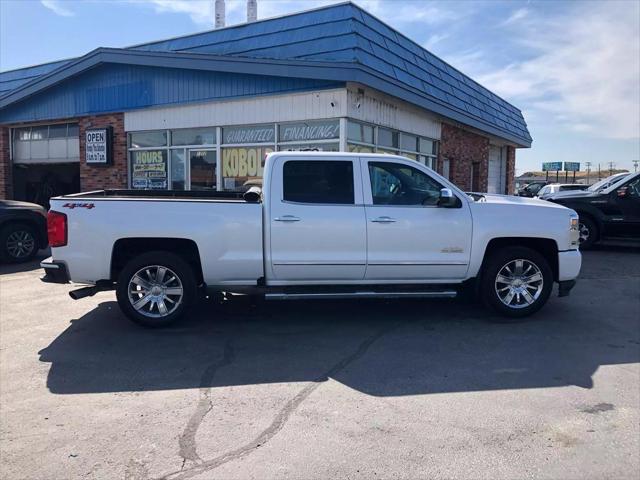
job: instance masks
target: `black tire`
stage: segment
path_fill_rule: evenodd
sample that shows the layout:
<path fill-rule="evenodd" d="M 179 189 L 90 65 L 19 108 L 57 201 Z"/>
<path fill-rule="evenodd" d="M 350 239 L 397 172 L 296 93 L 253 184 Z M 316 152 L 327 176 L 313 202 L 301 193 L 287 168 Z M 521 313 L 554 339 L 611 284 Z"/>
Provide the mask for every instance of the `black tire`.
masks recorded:
<path fill-rule="evenodd" d="M 0 231 L 0 258 L 3 262 L 10 263 L 17 263 L 30 261 L 37 254 L 39 245 L 38 237 L 35 228 L 28 224 L 20 223 L 14 223 L 3 227 Z"/>
<path fill-rule="evenodd" d="M 534 250 L 524 247 L 507 247 L 493 253 L 485 263 L 481 279 L 481 294 L 483 302 L 504 317 L 511 319 L 522 318 L 531 315 L 541 309 L 549 298 L 553 285 L 553 274 L 548 262 L 543 256 Z M 511 286 L 503 282 L 499 282 L 498 275 L 503 274 L 510 265 L 515 275 L 517 285 Z M 533 278 L 531 272 L 537 276 L 542 276 L 541 283 L 537 281 L 532 281 L 529 287 L 521 283 L 518 277 Z M 514 269 L 518 260 L 523 260 L 520 276 Z M 525 297 L 526 293 L 533 300 L 530 304 Z M 505 304 L 508 299 L 510 305 Z M 529 271 L 525 270 L 533 266 Z"/>
<path fill-rule="evenodd" d="M 585 216 L 585 217 L 579 216 L 579 234 L 580 232 L 579 248 L 582 250 L 586 250 L 590 248 L 597 242 L 599 234 L 598 228 L 595 222 L 590 218 Z"/>
<path fill-rule="evenodd" d="M 194 272 L 191 266 L 178 256 L 172 253 L 164 251 L 152 251 L 135 257 L 128 262 L 118 275 L 116 290 L 116 294 L 119 306 L 125 315 L 134 322 L 144 327 L 157 328 L 166 326 L 173 323 L 181 318 L 195 302 L 197 297 L 197 288 Z M 160 271 L 158 267 L 164 268 L 171 274 L 161 280 L 169 280 L 173 276 L 178 280 L 167 282 L 163 292 L 147 291 L 143 288 L 154 287 L 161 290 L 163 282 L 148 281 L 155 275 L 156 281 Z M 130 284 L 139 272 L 138 283 L 145 283 L 149 287 L 135 286 L 141 289 L 134 294 L 130 293 Z M 176 291 L 182 289 L 182 296 L 168 294 L 167 291 Z M 134 308 L 133 300 L 144 300 L 138 303 L 140 308 Z M 160 310 L 161 302 L 165 306 L 166 314 Z M 157 292 L 157 296 L 152 295 Z"/>

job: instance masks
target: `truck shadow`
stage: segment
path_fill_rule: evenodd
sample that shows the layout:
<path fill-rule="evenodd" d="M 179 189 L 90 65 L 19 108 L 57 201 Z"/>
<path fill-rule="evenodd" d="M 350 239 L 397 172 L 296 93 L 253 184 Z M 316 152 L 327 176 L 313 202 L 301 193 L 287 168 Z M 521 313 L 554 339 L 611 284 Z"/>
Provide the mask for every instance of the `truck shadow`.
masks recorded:
<path fill-rule="evenodd" d="M 50 249 L 48 248 L 39 251 L 33 259 L 27 262 L 21 263 L 0 263 L 0 275 L 18 273 L 27 272 L 35 270 L 40 269 L 40 262 L 50 256 Z"/>
<path fill-rule="evenodd" d="M 356 390 L 375 396 L 391 396 L 504 389 L 517 389 L 573 385 L 592 388 L 592 375 L 602 365 L 640 362 L 640 339 L 636 315 L 624 306 L 613 316 L 604 302 L 563 302 L 554 298 L 546 308 L 534 318 L 522 323 L 498 324 L 481 307 L 445 301 L 380 301 L 320 303 L 276 302 L 254 304 L 245 296 L 222 304 L 203 304 L 192 312 L 186 322 L 177 327 L 164 330 L 146 330 L 132 324 L 122 316 L 115 302 L 107 301 L 75 321 L 40 354 L 40 361 L 51 363 L 47 381 L 49 390 L 58 394 L 146 391 L 270 383 L 323 381 L 330 377 Z"/>

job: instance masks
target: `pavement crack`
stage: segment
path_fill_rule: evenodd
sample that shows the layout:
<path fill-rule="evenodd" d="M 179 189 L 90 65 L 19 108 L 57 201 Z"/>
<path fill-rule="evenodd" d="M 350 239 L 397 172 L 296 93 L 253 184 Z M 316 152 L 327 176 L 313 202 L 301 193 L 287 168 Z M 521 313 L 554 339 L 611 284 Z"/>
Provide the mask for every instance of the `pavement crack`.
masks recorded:
<path fill-rule="evenodd" d="M 264 446 L 283 428 L 291 416 L 301 404 L 305 400 L 328 378 L 334 376 L 365 355 L 372 344 L 391 331 L 398 327 L 401 323 L 395 323 L 378 331 L 361 342 L 355 351 L 338 362 L 323 374 L 319 376 L 301 390 L 285 404 L 272 421 L 270 425 L 251 441 L 237 448 L 205 461 L 201 461 L 187 469 L 169 473 L 161 477 L 162 480 L 183 480 L 216 468 L 230 461 L 241 458 L 253 452 L 256 448 Z M 195 453 L 195 441 L 193 444 Z"/>
<path fill-rule="evenodd" d="M 201 459 L 197 452 L 196 434 L 202 422 L 206 416 L 213 408 L 213 403 L 211 399 L 211 384 L 218 370 L 231 364 L 235 357 L 235 352 L 231 338 L 225 343 L 223 355 L 219 360 L 213 363 L 203 372 L 200 382 L 200 394 L 197 406 L 179 438 L 179 454 L 183 459 L 183 470 L 187 459 L 195 463 L 200 463 Z"/>

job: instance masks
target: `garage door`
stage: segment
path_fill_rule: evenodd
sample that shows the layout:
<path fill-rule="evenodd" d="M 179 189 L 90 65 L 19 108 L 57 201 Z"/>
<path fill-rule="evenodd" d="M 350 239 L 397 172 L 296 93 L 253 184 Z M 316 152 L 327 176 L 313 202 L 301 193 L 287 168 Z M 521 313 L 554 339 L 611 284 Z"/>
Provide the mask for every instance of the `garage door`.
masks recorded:
<path fill-rule="evenodd" d="M 500 147 L 491 146 L 489 150 L 488 181 L 488 187 L 487 192 L 490 193 L 504 194 L 506 190 L 506 160 L 505 149 Z"/>

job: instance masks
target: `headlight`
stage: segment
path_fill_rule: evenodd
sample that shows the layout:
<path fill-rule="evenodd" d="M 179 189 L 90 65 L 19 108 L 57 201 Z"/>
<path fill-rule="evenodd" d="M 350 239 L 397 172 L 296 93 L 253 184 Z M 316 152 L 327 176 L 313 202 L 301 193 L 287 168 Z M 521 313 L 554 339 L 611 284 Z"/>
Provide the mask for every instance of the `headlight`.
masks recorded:
<path fill-rule="evenodd" d="M 570 248 L 579 248 L 579 217 L 576 215 L 572 215 L 570 218 L 570 226 L 569 230 L 570 234 Z"/>

